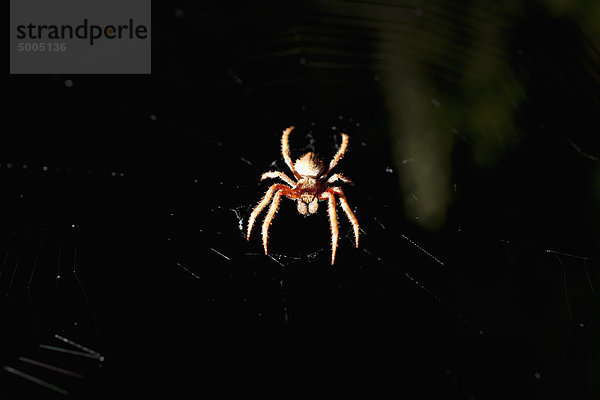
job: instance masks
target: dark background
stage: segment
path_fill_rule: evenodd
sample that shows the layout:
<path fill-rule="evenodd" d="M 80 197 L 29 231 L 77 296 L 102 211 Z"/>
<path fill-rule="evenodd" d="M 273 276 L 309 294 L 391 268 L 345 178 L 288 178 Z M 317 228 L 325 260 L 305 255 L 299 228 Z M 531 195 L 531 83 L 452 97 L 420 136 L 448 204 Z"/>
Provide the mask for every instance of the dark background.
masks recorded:
<path fill-rule="evenodd" d="M 596 140 L 600 104 L 598 7 L 591 2 L 531 2 L 527 7 L 495 2 L 420 1 L 379 3 L 321 1 L 279 4 L 234 2 L 152 3 L 152 76 L 9 76 L 6 126 L 1 141 L 0 173 L 3 190 L 1 235 L 2 390 L 8 398 L 64 397 L 9 371 L 7 366 L 57 385 L 76 398 L 104 397 L 118 392 L 204 395 L 214 388 L 224 394 L 335 394 L 388 392 L 425 398 L 596 398 L 600 393 L 599 297 L 600 177 Z M 337 168 L 357 184 L 344 189 L 362 227 L 360 248 L 354 249 L 351 226 L 339 210 L 340 238 L 335 267 L 330 266 L 329 228 L 323 204 L 317 216 L 301 218 L 290 201 L 283 199 L 271 229 L 270 257 L 263 255 L 258 226 L 248 243 L 243 232 L 248 216 L 269 184 L 259 182 L 261 172 L 274 169 L 287 172 L 279 153 L 280 132 L 292 123 L 297 128 L 291 136 L 292 158 L 314 149 L 327 160 L 335 153 L 342 131 L 350 135 L 350 149 Z M 103 361 L 44 349 L 39 344 L 78 350 L 56 339 L 57 334 L 103 354 Z M 32 365 L 24 357 L 81 373 L 79 379 Z"/>

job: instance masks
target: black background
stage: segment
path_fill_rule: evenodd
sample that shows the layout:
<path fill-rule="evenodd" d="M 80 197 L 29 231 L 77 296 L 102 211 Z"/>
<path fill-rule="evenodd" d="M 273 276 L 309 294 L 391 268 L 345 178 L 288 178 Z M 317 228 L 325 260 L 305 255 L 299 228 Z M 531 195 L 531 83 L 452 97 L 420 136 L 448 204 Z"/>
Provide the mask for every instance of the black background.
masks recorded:
<path fill-rule="evenodd" d="M 390 84 L 377 56 L 377 35 L 347 16 L 348 3 L 376 7 L 369 3 L 322 2 L 280 5 L 236 3 L 154 4 L 152 11 L 152 76 L 10 76 L 6 124 L 1 145 L 2 213 L 2 363 L 66 388 L 74 398 L 101 397 L 122 392 L 202 395 L 215 388 L 223 394 L 335 394 L 388 392 L 425 398 L 592 398 L 599 393 L 598 289 L 599 277 L 598 153 L 594 138 L 599 106 L 597 45 L 587 43 L 577 20 L 550 14 L 542 1 L 523 11 L 505 43 L 512 67 L 526 94 L 514 118 L 522 139 L 485 169 L 473 161 L 471 142 L 458 140 L 452 150 L 452 178 L 457 187 L 444 224 L 437 230 L 424 230 L 404 208 L 410 197 L 399 185 L 401 163 L 394 157 L 393 110 L 385 103 Z M 335 267 L 330 266 L 329 227 L 322 204 L 318 215 L 303 219 L 285 199 L 271 228 L 271 258 L 263 255 L 257 227 L 248 243 L 240 228 L 268 185 L 257 181 L 264 170 L 286 170 L 279 153 L 280 131 L 292 124 L 297 127 L 290 139 L 293 157 L 313 148 L 326 159 L 334 155 L 341 131 L 350 134 L 350 148 L 338 169 L 357 183 L 344 189 L 362 227 L 361 246 L 355 250 L 350 226 L 340 210 L 340 240 Z M 39 344 L 59 345 L 55 333 L 104 354 L 104 362 L 58 354 L 39 348 Z M 8 398 L 61 395 L 2 370 Z M 427 2 L 401 5 L 411 15 L 437 13 L 461 26 L 459 15 L 469 7 Z M 83 378 L 70 378 L 25 364 L 18 357 L 32 358 L 83 373 Z M 439 92 L 453 97 L 460 88 L 444 84 L 445 73 L 433 69 L 422 72 L 440 81 Z M 395 29 L 384 13 L 362 17 L 384 31 Z M 502 9 L 486 4 L 480 8 L 505 19 Z M 323 32 L 313 44 L 304 32 Z M 333 37 L 338 39 L 319 53 L 318 46 Z M 431 44 L 416 39 L 417 47 Z"/>

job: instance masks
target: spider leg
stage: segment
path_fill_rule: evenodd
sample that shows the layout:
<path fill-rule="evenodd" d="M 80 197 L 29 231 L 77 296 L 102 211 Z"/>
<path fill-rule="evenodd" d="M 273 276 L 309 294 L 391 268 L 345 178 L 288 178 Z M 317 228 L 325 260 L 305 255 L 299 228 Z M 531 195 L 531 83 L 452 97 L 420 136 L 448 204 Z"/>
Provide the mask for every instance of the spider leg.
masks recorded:
<path fill-rule="evenodd" d="M 348 144 L 349 140 L 349 136 L 347 134 L 343 133 L 342 134 L 342 142 L 337 152 L 330 162 L 327 172 L 328 173 L 333 169 L 344 155 L 346 151 Z"/>
<path fill-rule="evenodd" d="M 338 236 L 339 235 L 336 210 L 335 197 L 333 192 L 326 191 L 320 195 L 320 199 L 323 200 L 328 199 L 328 209 L 332 239 L 332 259 L 331 264 L 334 265 L 337 246 Z"/>
<path fill-rule="evenodd" d="M 355 239 L 355 244 L 358 248 L 359 238 L 359 226 L 358 221 L 356 217 L 352 211 L 349 206 L 346 198 L 341 188 L 337 187 L 334 187 L 327 189 L 337 194 L 339 198 L 341 206 L 348 218 L 353 227 Z"/>
<path fill-rule="evenodd" d="M 339 180 L 343 182 L 348 183 L 352 185 L 354 184 L 351 179 L 348 178 L 341 174 L 337 173 L 327 179 L 326 183 L 329 184 L 330 184 Z"/>
<path fill-rule="evenodd" d="M 280 199 L 282 195 L 283 195 L 291 199 L 296 199 L 297 195 L 293 191 L 292 189 L 283 185 L 279 186 L 284 186 L 277 191 L 274 196 L 271 205 L 263 222 L 262 229 L 263 246 L 266 254 L 268 254 L 267 241 L 268 243 L 268 231 L 271 223 L 277 211 L 279 204 Z"/>
<path fill-rule="evenodd" d="M 279 171 L 270 171 L 262 174 L 260 181 L 261 179 L 261 181 L 265 179 L 272 178 L 279 178 L 283 180 L 285 182 L 292 187 L 296 186 L 296 182 L 295 182 L 284 173 Z"/>
<path fill-rule="evenodd" d="M 267 204 L 269 203 L 273 194 L 276 190 L 289 189 L 288 187 L 282 184 L 273 184 L 267 191 L 264 196 L 262 200 L 256 205 L 251 214 L 248 221 L 247 236 L 247 240 L 249 240 L 252 228 L 256 218 Z"/>
<path fill-rule="evenodd" d="M 300 179 L 301 177 L 296 171 L 293 164 L 290 156 L 289 145 L 289 135 L 294 128 L 294 125 L 284 130 L 281 140 L 281 149 L 282 155 L 286 164 L 292 172 L 296 179 Z"/>

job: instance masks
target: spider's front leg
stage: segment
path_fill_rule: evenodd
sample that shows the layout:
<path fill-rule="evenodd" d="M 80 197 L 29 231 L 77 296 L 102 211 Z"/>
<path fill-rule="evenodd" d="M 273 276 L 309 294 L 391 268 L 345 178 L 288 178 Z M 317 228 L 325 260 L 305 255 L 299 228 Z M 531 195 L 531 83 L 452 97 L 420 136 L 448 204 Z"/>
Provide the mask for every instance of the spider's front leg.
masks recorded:
<path fill-rule="evenodd" d="M 331 264 L 334 265 L 338 239 L 339 234 L 338 227 L 335 199 L 334 192 L 327 191 L 322 193 L 318 198 L 322 200 L 328 199 L 328 209 L 332 239 L 332 259 Z"/>
<path fill-rule="evenodd" d="M 276 190 L 291 189 L 286 186 L 282 184 L 274 184 L 268 189 L 263 198 L 255 207 L 252 212 L 250 216 L 248 221 L 247 236 L 247 240 L 249 240 L 252 228 L 256 218 L 264 208 L 268 204 Z"/>
<path fill-rule="evenodd" d="M 355 245 L 358 249 L 359 237 L 359 226 L 358 221 L 356 217 L 350 208 L 346 198 L 341 188 L 337 187 L 332 187 L 328 189 L 328 190 L 338 195 L 342 209 L 343 209 L 353 227 L 355 239 Z"/>
<path fill-rule="evenodd" d="M 295 200 L 297 196 L 294 191 L 286 186 L 280 185 L 284 187 L 276 192 L 273 198 L 271 205 L 263 222 L 262 229 L 262 233 L 263 245 L 265 254 L 268 254 L 267 241 L 268 243 L 268 230 L 278 208 L 280 199 L 282 195 Z"/>

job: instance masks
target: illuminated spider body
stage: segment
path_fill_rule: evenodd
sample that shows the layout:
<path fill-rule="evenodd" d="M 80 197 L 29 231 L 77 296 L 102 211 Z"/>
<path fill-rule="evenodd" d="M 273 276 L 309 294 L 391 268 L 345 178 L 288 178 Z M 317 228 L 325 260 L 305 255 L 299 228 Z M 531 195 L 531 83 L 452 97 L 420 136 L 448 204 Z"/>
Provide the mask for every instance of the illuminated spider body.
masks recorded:
<path fill-rule="evenodd" d="M 343 156 L 347 148 L 349 138 L 347 134 L 342 134 L 342 144 L 327 167 L 313 152 L 308 152 L 292 163 L 289 153 L 288 137 L 295 127 L 291 126 L 284 131 L 281 140 L 281 150 L 284 160 L 296 179 L 295 181 L 288 177 L 285 173 L 277 171 L 271 171 L 264 173 L 261 177 L 261 181 L 270 178 L 279 178 L 288 184 L 273 184 L 267 191 L 262 199 L 253 210 L 248 221 L 247 240 L 249 240 L 254 221 L 267 204 L 272 201 L 262 226 L 262 235 L 264 251 L 267 255 L 268 230 L 278 208 L 281 195 L 297 201 L 297 211 L 303 215 L 310 215 L 316 213 L 318 209 L 318 202 L 327 200 L 332 240 L 332 254 L 331 263 L 334 265 L 338 238 L 338 226 L 335 200 L 337 196 L 344 211 L 353 227 L 356 247 L 358 247 L 359 233 L 358 221 L 349 206 L 345 196 L 341 188 L 329 185 L 334 182 L 339 181 L 352 184 L 351 180 L 340 174 L 329 175 L 331 171 Z"/>

